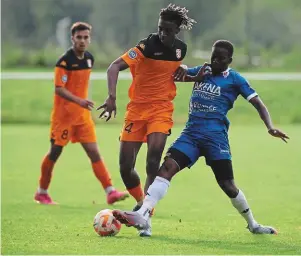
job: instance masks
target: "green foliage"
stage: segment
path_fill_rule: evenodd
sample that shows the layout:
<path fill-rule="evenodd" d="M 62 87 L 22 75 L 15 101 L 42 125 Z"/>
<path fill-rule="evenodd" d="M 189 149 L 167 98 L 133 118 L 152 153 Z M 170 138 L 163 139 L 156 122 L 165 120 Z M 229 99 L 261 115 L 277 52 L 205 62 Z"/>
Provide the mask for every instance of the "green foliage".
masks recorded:
<path fill-rule="evenodd" d="M 72 23 L 79 20 L 90 22 L 93 26 L 93 49 L 95 54 L 100 56 L 97 61 L 99 67 L 105 68 L 120 54 L 137 43 L 140 39 L 157 30 L 158 15 L 161 8 L 167 5 L 171 1 L 161 0 L 103 0 L 99 1 L 89 0 L 50 0 L 46 1 L 34 0 L 2 0 L 2 40 L 3 52 L 2 66 L 6 68 L 25 66 L 53 66 L 52 58 L 48 59 L 44 49 L 53 56 L 56 56 L 58 45 L 56 34 L 57 24 L 61 19 L 69 17 Z M 299 0 L 250 0 L 246 1 L 238 0 L 184 0 L 175 0 L 174 3 L 185 6 L 190 10 L 189 15 L 198 21 L 191 31 L 179 34 L 186 40 L 189 33 L 189 50 L 186 62 L 191 65 L 203 60 L 192 57 L 194 50 L 210 50 L 213 42 L 218 39 L 224 38 L 233 41 L 237 49 L 243 49 L 243 53 L 254 58 L 264 56 L 274 51 L 273 56 L 256 64 L 256 61 L 248 61 L 239 65 L 240 67 L 249 68 L 254 66 L 260 68 L 275 68 L 273 62 L 282 69 L 297 70 L 294 62 L 289 62 L 285 56 L 293 52 L 297 59 L 301 59 L 301 51 L 299 45 L 301 38 L 301 32 L 299 24 L 301 23 L 301 6 Z M 12 46 L 18 54 L 10 53 Z M 66 37 L 69 41 L 69 32 L 67 28 Z"/>

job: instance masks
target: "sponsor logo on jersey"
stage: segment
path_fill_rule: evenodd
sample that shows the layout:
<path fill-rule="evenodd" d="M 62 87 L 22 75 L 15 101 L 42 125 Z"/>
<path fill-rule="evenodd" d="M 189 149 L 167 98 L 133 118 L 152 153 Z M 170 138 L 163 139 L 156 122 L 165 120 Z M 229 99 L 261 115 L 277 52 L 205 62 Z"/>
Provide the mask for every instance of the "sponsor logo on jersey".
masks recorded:
<path fill-rule="evenodd" d="M 193 90 L 196 91 L 200 91 L 204 93 L 209 94 L 213 96 L 220 96 L 221 94 L 221 87 L 220 87 L 216 85 L 204 82 L 195 82 Z"/>
<path fill-rule="evenodd" d="M 208 113 L 217 112 L 217 107 L 212 105 L 208 105 L 197 102 L 190 101 L 192 102 L 190 102 L 189 111 L 190 113 L 195 112 L 206 112 Z"/>

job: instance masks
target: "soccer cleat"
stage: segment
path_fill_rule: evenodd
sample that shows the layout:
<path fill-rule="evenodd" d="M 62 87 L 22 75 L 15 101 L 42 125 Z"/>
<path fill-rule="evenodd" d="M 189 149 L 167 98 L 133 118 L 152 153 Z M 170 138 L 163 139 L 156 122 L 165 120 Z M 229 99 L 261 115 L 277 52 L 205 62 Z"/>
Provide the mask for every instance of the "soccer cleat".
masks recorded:
<path fill-rule="evenodd" d="M 248 225 L 247 227 L 251 233 L 256 234 L 272 234 L 277 235 L 278 233 L 276 229 L 272 227 L 267 226 L 263 226 L 259 224 L 259 225 L 254 228 L 252 228 Z"/>
<path fill-rule="evenodd" d="M 150 237 L 152 233 L 151 224 L 151 218 L 149 218 L 148 221 L 149 228 L 140 230 L 138 230 L 138 235 L 141 237 Z M 136 205 L 133 209 L 133 211 L 138 211 L 141 207 L 140 205 Z M 154 207 L 150 213 L 149 217 L 152 217 L 154 213 Z"/>
<path fill-rule="evenodd" d="M 118 210 L 113 210 L 112 212 L 113 216 L 123 224 L 124 224 L 129 227 L 133 227 L 132 226 L 138 229 L 139 230 L 147 229 L 151 227 L 148 224 L 148 220 L 146 219 L 136 211 L 135 212 Z"/>
<path fill-rule="evenodd" d="M 149 218 L 147 222 L 148 222 L 148 226 L 150 226 L 146 229 L 138 230 L 138 233 L 140 237 L 151 237 L 152 233 L 151 222 L 151 218 Z"/>
<path fill-rule="evenodd" d="M 111 192 L 107 195 L 107 203 L 110 204 L 114 204 L 116 202 L 124 200 L 128 197 L 129 197 L 129 194 L 126 192 L 120 192 L 116 190 L 115 190 Z"/>
<path fill-rule="evenodd" d="M 133 209 L 132 211 L 137 211 L 142 207 L 140 205 L 136 205 Z M 153 208 L 150 213 L 149 216 L 152 217 L 154 215 L 155 209 L 156 208 Z"/>
<path fill-rule="evenodd" d="M 53 205 L 57 204 L 57 203 L 53 201 L 49 195 L 50 194 L 46 194 L 38 193 L 38 191 L 35 195 L 34 199 L 37 203 L 49 205 Z"/>

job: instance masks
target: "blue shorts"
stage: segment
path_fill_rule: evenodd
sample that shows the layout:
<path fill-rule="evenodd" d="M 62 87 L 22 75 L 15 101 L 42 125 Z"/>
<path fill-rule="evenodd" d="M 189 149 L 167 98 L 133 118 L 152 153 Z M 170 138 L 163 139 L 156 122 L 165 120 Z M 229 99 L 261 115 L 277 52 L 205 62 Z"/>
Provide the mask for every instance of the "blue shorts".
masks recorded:
<path fill-rule="evenodd" d="M 231 155 L 229 143 L 228 136 L 227 132 L 223 131 L 215 131 L 203 133 L 197 132 L 192 132 L 185 129 L 181 134 L 179 138 L 172 144 L 170 148 L 178 150 L 186 155 L 191 161 L 189 168 L 197 161 L 199 157 L 204 156 L 206 160 L 207 165 L 210 165 L 211 161 L 215 160 L 219 160 L 226 159 L 231 160 Z"/>

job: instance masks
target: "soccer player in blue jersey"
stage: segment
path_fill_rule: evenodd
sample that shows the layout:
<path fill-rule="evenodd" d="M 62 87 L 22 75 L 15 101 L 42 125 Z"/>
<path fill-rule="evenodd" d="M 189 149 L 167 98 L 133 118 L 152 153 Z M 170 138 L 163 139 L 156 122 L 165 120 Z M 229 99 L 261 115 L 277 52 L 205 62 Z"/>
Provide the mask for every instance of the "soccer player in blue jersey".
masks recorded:
<path fill-rule="evenodd" d="M 134 226 L 139 229 L 142 228 L 147 228 L 149 215 L 159 200 L 163 198 L 167 191 L 171 180 L 174 175 L 186 167 L 191 167 L 197 161 L 199 157 L 204 156 L 208 165 L 210 166 L 220 187 L 230 199 L 232 204 L 247 222 L 249 231 L 255 234 L 277 234 L 277 230 L 272 227 L 260 225 L 254 218 L 245 196 L 241 189 L 235 185 L 234 180 L 228 134 L 229 122 L 226 116 L 228 111 L 232 108 L 235 101 L 240 94 L 255 107 L 266 126 L 269 134 L 279 138 L 286 142 L 287 135 L 274 127 L 268 111 L 266 107 L 255 91 L 250 85 L 247 80 L 234 70 L 228 67 L 231 62 L 234 49 L 231 42 L 224 40 L 219 40 L 213 44 L 211 59 L 211 64 L 207 64 L 186 70 L 183 68 L 175 74 L 175 79 L 185 81 L 195 81 L 189 107 L 189 118 L 184 129 L 178 138 L 169 149 L 162 165 L 156 178 L 148 190 L 142 206 L 138 211 L 132 212 L 114 210 L 113 215 L 123 223 L 129 226 Z"/>

